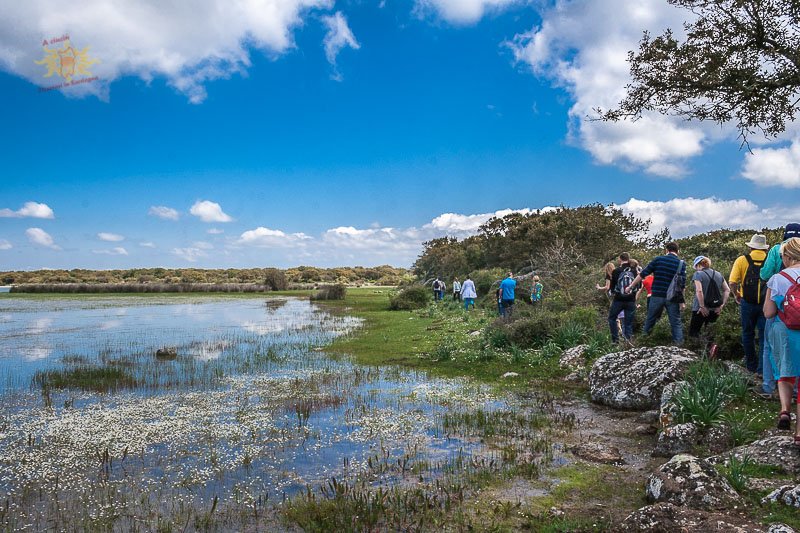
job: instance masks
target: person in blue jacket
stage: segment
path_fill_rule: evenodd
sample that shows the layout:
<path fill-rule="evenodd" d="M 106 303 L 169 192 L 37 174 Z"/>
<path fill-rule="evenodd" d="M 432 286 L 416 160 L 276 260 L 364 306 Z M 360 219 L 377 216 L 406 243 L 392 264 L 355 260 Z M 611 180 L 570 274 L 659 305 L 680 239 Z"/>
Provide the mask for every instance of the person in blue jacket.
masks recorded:
<path fill-rule="evenodd" d="M 508 272 L 507 278 L 502 281 L 500 285 L 501 295 L 501 306 L 503 310 L 503 314 L 506 316 L 511 317 L 513 313 L 513 309 L 515 298 L 515 294 L 516 282 L 513 278 L 513 272 Z"/>

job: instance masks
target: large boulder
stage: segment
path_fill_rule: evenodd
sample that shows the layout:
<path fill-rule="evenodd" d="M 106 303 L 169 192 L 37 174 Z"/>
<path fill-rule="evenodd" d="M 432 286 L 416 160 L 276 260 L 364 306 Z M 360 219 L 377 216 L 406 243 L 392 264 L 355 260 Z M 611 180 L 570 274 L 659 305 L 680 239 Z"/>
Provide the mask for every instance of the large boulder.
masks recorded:
<path fill-rule="evenodd" d="M 623 521 L 618 530 L 626 532 L 641 531 L 646 531 L 650 533 L 672 533 L 676 532 L 695 533 L 706 533 L 712 531 L 723 531 L 733 533 L 794 533 L 793 529 L 783 524 L 774 524 L 766 526 L 737 515 L 731 515 L 684 508 L 668 503 L 660 503 L 644 507 L 632 513 Z"/>
<path fill-rule="evenodd" d="M 704 510 L 722 509 L 738 505 L 743 505 L 744 501 L 712 464 L 702 459 L 689 455 L 676 455 L 651 475 L 646 484 L 646 497 L 651 503 L 665 502 L 680 506 Z"/>
<path fill-rule="evenodd" d="M 793 486 L 791 485 L 785 485 L 773 491 L 762 500 L 762 503 L 775 502 L 779 502 L 789 506 L 800 508 L 800 485 Z"/>
<path fill-rule="evenodd" d="M 621 352 L 611 353 L 601 357 L 594 364 L 589 375 L 591 397 L 593 401 L 620 409 L 633 410 L 643 410 L 659 408 L 663 389 L 667 384 L 680 379 L 686 372 L 690 364 L 696 360 L 696 355 L 691 351 L 676 347 L 661 346 L 637 348 Z"/>
<path fill-rule="evenodd" d="M 754 464 L 774 466 L 789 474 L 794 475 L 800 474 L 800 456 L 791 436 L 770 436 L 754 442 L 748 445 L 740 446 L 722 454 L 714 456 L 707 459 L 714 464 L 725 464 L 732 455 L 741 460 L 747 455 Z"/>
<path fill-rule="evenodd" d="M 693 452 L 698 440 L 699 431 L 696 425 L 692 423 L 686 423 L 682 424 L 678 424 L 667 427 L 659 434 L 656 446 L 651 455 L 655 457 L 665 457 L 670 458 L 676 455 L 689 453 Z"/>

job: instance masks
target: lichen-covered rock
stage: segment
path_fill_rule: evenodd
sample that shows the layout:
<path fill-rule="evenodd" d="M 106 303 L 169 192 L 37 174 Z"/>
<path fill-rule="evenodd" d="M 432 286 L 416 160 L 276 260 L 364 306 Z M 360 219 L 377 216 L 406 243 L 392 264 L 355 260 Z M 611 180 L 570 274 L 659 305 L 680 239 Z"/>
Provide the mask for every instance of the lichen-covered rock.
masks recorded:
<path fill-rule="evenodd" d="M 764 498 L 762 499 L 762 503 L 775 502 L 779 502 L 789 506 L 800 508 L 800 485 L 793 486 L 791 485 L 784 485 L 772 492 Z"/>
<path fill-rule="evenodd" d="M 618 448 L 605 443 L 593 442 L 587 442 L 576 446 L 571 449 L 572 453 L 579 457 L 593 462 L 597 462 L 607 464 L 625 464 L 624 458 L 622 457 Z"/>
<path fill-rule="evenodd" d="M 760 492 L 773 491 L 785 485 L 788 479 L 783 478 L 751 478 L 746 481 L 746 488 L 751 491 Z"/>
<path fill-rule="evenodd" d="M 591 397 L 593 401 L 620 409 L 639 410 L 655 409 L 659 407 L 664 386 L 683 377 L 689 366 L 697 357 L 692 351 L 676 347 L 660 347 L 643 347 L 605 355 L 600 358 L 594 363 L 589 376 Z"/>
<path fill-rule="evenodd" d="M 563 378 L 563 382 L 570 383 L 580 384 L 585 382 L 585 378 L 583 374 L 582 374 L 580 370 L 575 370 L 568 375 Z"/>
<path fill-rule="evenodd" d="M 619 527 L 619 531 L 629 532 L 638 531 L 647 531 L 651 533 L 672 533 L 676 532 L 695 533 L 704 533 L 715 531 L 734 533 L 794 533 L 793 529 L 782 524 L 776 524 L 765 526 L 737 515 L 729 515 L 679 507 L 668 503 L 659 503 L 644 507 L 630 514 Z"/>
<path fill-rule="evenodd" d="M 559 360 L 559 364 L 561 368 L 578 368 L 584 366 L 585 361 L 584 357 L 584 353 L 589 346 L 588 344 L 581 344 L 568 349 L 564 351 Z"/>
<path fill-rule="evenodd" d="M 742 499 L 719 472 L 708 461 L 689 455 L 676 455 L 651 475 L 646 484 L 646 496 L 649 502 L 665 502 L 701 510 L 721 509 L 744 503 Z"/>
<path fill-rule="evenodd" d="M 730 449 L 733 447 L 733 440 L 730 434 L 730 430 L 725 423 L 722 423 L 718 426 L 713 426 L 708 429 L 701 439 L 700 443 L 705 446 L 710 453 L 718 454 Z"/>
<path fill-rule="evenodd" d="M 776 466 L 785 472 L 794 475 L 800 474 L 800 456 L 791 436 L 784 436 L 769 436 L 744 446 L 740 446 L 722 454 L 713 456 L 708 459 L 712 464 L 724 464 L 732 456 L 742 459 L 747 455 L 754 464 Z"/>
<path fill-rule="evenodd" d="M 677 407 L 672 401 L 675 394 L 680 388 L 687 385 L 687 382 L 682 380 L 669 383 L 663 388 L 660 402 L 659 421 L 662 427 L 666 427 L 675 423 L 675 418 L 677 415 Z"/>
<path fill-rule="evenodd" d="M 678 424 L 667 427 L 659 434 L 656 446 L 652 454 L 655 457 L 672 457 L 679 454 L 684 454 L 693 452 L 698 440 L 698 429 L 696 425 L 692 423 L 685 423 L 683 424 Z"/>
<path fill-rule="evenodd" d="M 649 411 L 645 411 L 639 414 L 635 419 L 636 423 L 654 425 L 658 423 L 659 417 L 659 410 L 651 410 Z"/>

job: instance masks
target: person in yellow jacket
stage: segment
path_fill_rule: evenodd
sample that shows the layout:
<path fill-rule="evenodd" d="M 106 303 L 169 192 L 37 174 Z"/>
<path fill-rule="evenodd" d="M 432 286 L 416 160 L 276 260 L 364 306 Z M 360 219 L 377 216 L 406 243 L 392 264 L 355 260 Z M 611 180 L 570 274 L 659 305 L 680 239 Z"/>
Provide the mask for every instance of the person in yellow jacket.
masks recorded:
<path fill-rule="evenodd" d="M 738 257 L 735 261 L 729 277 L 730 284 L 735 300 L 740 307 L 740 312 L 742 331 L 742 343 L 745 354 L 745 363 L 748 370 L 759 374 L 763 374 L 763 355 L 765 319 L 762 308 L 766 291 L 766 282 L 761 279 L 760 273 L 766 259 L 766 252 L 769 246 L 764 235 L 755 233 L 746 245 L 750 252 Z M 758 330 L 758 354 L 755 349 L 755 335 Z"/>

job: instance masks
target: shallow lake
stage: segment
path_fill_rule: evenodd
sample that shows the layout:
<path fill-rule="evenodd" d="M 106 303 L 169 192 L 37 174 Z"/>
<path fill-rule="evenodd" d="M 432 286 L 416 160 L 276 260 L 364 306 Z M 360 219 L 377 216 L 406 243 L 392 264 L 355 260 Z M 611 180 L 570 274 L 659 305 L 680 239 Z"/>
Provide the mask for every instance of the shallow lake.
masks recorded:
<path fill-rule="evenodd" d="M 223 504 L 248 505 L 285 498 L 330 479 L 358 475 L 375 485 L 406 482 L 412 463 L 416 483 L 441 475 L 442 468 L 478 458 L 493 460 L 497 455 L 460 416 L 471 413 L 510 415 L 512 407 L 485 388 L 466 381 L 434 379 L 424 374 L 390 367 L 374 368 L 355 365 L 345 356 L 319 350 L 362 326 L 360 319 L 331 313 L 306 300 L 286 298 L 144 297 L 22 298 L 0 297 L 0 498 L 10 502 L 0 524 L 34 530 L 66 508 L 97 518 L 143 513 L 143 505 L 162 514 L 179 506 L 206 505 L 215 497 Z M 174 348 L 177 354 L 157 357 L 158 348 Z M 116 507 L 109 508 L 104 498 L 115 499 Z"/>

